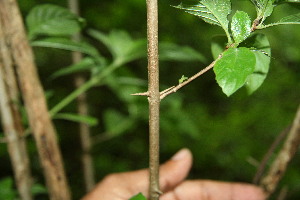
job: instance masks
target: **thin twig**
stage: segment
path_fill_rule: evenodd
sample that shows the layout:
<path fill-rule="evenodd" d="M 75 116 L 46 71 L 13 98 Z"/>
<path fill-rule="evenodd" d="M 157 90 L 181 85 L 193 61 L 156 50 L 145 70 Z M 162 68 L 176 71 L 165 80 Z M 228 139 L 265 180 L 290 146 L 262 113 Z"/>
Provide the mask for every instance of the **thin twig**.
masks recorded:
<path fill-rule="evenodd" d="M 222 54 L 220 54 L 218 58 L 215 60 L 209 65 L 185 81 L 181 83 L 176 86 L 173 86 L 167 89 L 160 93 L 160 98 L 161 100 L 165 98 L 167 96 L 178 91 L 180 89 L 188 84 L 208 71 L 213 68 L 215 64 L 222 56 Z"/>
<path fill-rule="evenodd" d="M 82 162 L 83 172 L 86 191 L 89 192 L 95 185 L 95 179 L 94 172 L 93 159 L 91 153 L 92 144 L 91 143 L 91 137 L 90 128 L 87 124 L 83 123 L 79 123 L 79 129 L 80 139 L 82 150 L 82 157 L 81 155 Z M 86 92 L 81 93 L 77 98 L 77 105 L 78 113 L 83 116 L 88 115 L 88 108 L 87 97 Z M 80 14 L 79 1 L 77 0 L 68 0 L 69 7 L 71 11 L 78 15 Z M 86 81 L 86 79 L 81 75 L 76 75 L 74 81 L 75 86 L 76 88 L 80 88 Z M 81 52 L 72 52 L 72 59 L 73 63 L 77 63 L 81 61 L 83 56 Z M 80 41 L 82 36 L 78 33 L 73 36 L 73 40 L 76 41 Z"/>
<path fill-rule="evenodd" d="M 263 158 L 263 159 L 260 164 L 254 177 L 253 182 L 254 184 L 258 184 L 265 170 L 267 164 L 274 152 L 280 143 L 282 142 L 289 132 L 291 127 L 291 125 L 290 125 L 282 131 L 281 132 L 276 138 Z"/>
<path fill-rule="evenodd" d="M 149 92 L 144 92 L 142 93 L 136 93 L 130 95 L 137 96 L 149 96 Z"/>
<path fill-rule="evenodd" d="M 167 96 L 178 91 L 180 89 L 199 77 L 214 67 L 215 63 L 222 57 L 222 54 L 220 54 L 218 58 L 215 60 L 209 65 L 194 75 L 183 82 L 177 85 L 178 86 L 173 86 L 166 89 L 160 92 L 160 100 L 164 99 Z M 141 93 L 136 93 L 130 95 L 141 96 L 149 96 L 149 92 L 143 92 Z"/>
<path fill-rule="evenodd" d="M 280 180 L 284 174 L 289 163 L 295 154 L 299 147 L 300 143 L 300 106 L 299 106 L 295 117 L 287 138 L 282 148 L 275 159 L 271 166 L 269 171 L 265 177 L 264 177 L 260 183 L 260 185 L 264 190 L 267 197 L 271 195 L 275 190 Z"/>

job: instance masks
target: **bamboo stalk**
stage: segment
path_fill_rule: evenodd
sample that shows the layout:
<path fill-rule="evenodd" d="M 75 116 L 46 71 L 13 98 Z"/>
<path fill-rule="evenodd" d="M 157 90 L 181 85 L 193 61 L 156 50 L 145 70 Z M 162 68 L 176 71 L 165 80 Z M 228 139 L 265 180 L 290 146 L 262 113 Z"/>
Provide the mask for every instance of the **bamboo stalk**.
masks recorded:
<path fill-rule="evenodd" d="M 95 178 L 94 173 L 93 160 L 90 152 L 92 147 L 91 140 L 91 136 L 90 129 L 88 125 L 84 123 L 80 123 L 79 128 L 80 140 L 83 153 L 82 154 L 82 163 L 84 178 L 85 187 L 87 192 L 89 192 L 95 185 Z M 77 98 L 77 105 L 78 113 L 81 115 L 88 115 L 88 106 L 86 93 L 81 93 Z M 72 12 L 78 15 L 80 14 L 79 4 L 78 0 L 68 0 L 69 7 Z M 80 75 L 77 75 L 74 80 L 74 83 L 76 88 L 80 88 L 86 81 L 84 77 Z M 72 52 L 72 59 L 73 63 L 78 63 L 82 58 L 83 57 L 81 52 Z M 79 41 L 82 39 L 81 38 L 80 34 L 77 34 L 73 36 L 73 40 L 75 41 Z"/>
<path fill-rule="evenodd" d="M 150 174 L 149 181 L 149 192 L 150 200 L 158 200 L 161 193 L 159 186 L 159 121 L 160 103 L 159 80 L 159 72 L 158 49 L 158 9 L 157 0 L 147 0 L 147 29 L 148 51 L 148 95 L 149 107 L 149 170 Z"/>
<path fill-rule="evenodd" d="M 33 53 L 31 48 L 28 43 L 25 32 L 24 27 L 19 9 L 16 0 L 0 0 L 0 19 L 3 25 L 0 29 L 4 30 L 7 41 L 9 42 L 15 64 L 19 83 L 21 87 L 21 90 L 30 124 L 32 130 L 37 144 L 37 148 L 44 172 L 49 193 L 51 200 L 70 200 L 71 197 L 63 166 L 63 164 L 59 147 L 57 143 L 56 132 L 49 115 L 44 92 L 39 79 L 34 61 Z"/>
<path fill-rule="evenodd" d="M 26 147 L 26 139 L 24 136 L 24 129 L 21 120 L 21 115 L 19 111 L 17 106 L 18 98 L 18 93 L 19 93 L 15 76 L 11 54 L 5 40 L 5 37 L 2 29 L 0 28 L 0 95 L 0 107 L 2 123 L 7 143 L 9 153 L 14 173 L 15 181 L 19 194 L 20 198 L 23 200 L 32 200 L 31 190 L 32 180 L 30 169 L 28 153 Z M 0 27 L 2 26 L 0 20 Z"/>

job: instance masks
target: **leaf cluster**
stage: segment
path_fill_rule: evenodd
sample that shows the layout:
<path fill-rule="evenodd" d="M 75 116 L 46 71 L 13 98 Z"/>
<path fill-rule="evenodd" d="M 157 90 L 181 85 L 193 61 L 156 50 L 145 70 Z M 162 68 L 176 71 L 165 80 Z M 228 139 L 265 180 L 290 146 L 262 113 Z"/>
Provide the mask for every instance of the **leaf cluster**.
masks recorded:
<path fill-rule="evenodd" d="M 227 96 L 230 96 L 244 85 L 250 94 L 257 90 L 263 82 L 268 72 L 270 62 L 271 50 L 267 37 L 262 34 L 258 34 L 252 33 L 258 29 L 264 29 L 272 26 L 288 24 L 300 24 L 300 13 L 288 16 L 283 18 L 277 22 L 268 24 L 264 24 L 267 17 L 271 16 L 274 10 L 274 7 L 282 3 L 297 2 L 300 1 L 260 0 L 251 0 L 257 11 L 257 17 L 252 22 L 247 12 L 236 10 L 230 22 L 228 16 L 232 10 L 230 0 L 194 0 L 190 1 L 184 1 L 174 8 L 181 9 L 190 14 L 198 16 L 201 19 L 208 23 L 222 27 L 227 37 L 227 42 L 220 38 L 213 41 L 212 46 L 212 52 L 216 60 L 214 70 L 217 82 Z"/>

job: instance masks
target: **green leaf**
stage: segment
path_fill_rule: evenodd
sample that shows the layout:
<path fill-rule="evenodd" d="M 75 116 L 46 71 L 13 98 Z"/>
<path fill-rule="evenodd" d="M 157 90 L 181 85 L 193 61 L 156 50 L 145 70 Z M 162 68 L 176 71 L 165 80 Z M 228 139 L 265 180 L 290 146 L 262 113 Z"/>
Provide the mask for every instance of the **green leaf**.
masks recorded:
<path fill-rule="evenodd" d="M 223 28 L 228 38 L 229 43 L 231 43 L 231 37 L 230 37 L 228 28 L 229 22 L 227 18 L 231 11 L 231 4 L 230 0 L 204 0 L 200 1 L 183 1 L 188 3 L 182 3 L 177 6 L 173 6 L 176 8 L 181 9 L 190 14 L 196 15 L 206 22 L 215 25 L 217 25 Z"/>
<path fill-rule="evenodd" d="M 32 42 L 31 41 L 31 45 L 35 47 L 47 47 L 60 49 L 64 50 L 75 51 L 81 52 L 89 55 L 93 57 L 95 57 L 99 56 L 97 49 L 87 43 L 83 42 L 77 42 L 67 38 L 48 38 L 44 39 L 36 40 Z"/>
<path fill-rule="evenodd" d="M 179 84 L 183 83 L 184 81 L 188 80 L 188 77 L 187 77 L 183 75 L 182 76 L 179 80 Z"/>
<path fill-rule="evenodd" d="M 275 0 L 251 0 L 256 7 L 257 13 L 257 18 L 255 20 L 256 24 L 257 23 L 255 28 L 259 29 L 263 24 L 267 17 L 271 16 L 274 10 L 274 7 L 277 5 L 273 2 L 275 2 Z"/>
<path fill-rule="evenodd" d="M 81 19 L 67 9 L 59 6 L 48 4 L 43 4 L 45 5 L 40 5 L 33 8 L 27 16 L 26 21 L 28 29 L 28 34 L 31 41 L 33 39 L 39 35 L 63 36 L 69 36 L 80 31 L 81 27 L 80 21 Z"/>
<path fill-rule="evenodd" d="M 262 15 L 263 16 L 263 20 L 272 15 L 275 5 L 273 4 L 274 2 L 274 0 L 264 0 L 264 9 Z"/>
<path fill-rule="evenodd" d="M 279 25 L 295 24 L 300 24 L 300 13 L 292 15 L 282 18 L 280 21 L 266 25 L 259 26 L 258 29 L 268 28 L 269 27 Z"/>
<path fill-rule="evenodd" d="M 130 198 L 129 200 L 147 200 L 145 196 L 141 193 L 138 194 Z"/>
<path fill-rule="evenodd" d="M 219 55 L 225 51 L 227 43 L 227 39 L 225 35 L 217 35 L 212 38 L 211 47 L 212 54 L 214 59 L 217 59 Z"/>
<path fill-rule="evenodd" d="M 67 67 L 61 69 L 52 74 L 50 78 L 53 79 L 57 78 L 61 76 L 67 75 L 75 73 L 80 72 L 94 68 L 96 64 L 92 58 L 88 57 L 87 57 L 85 58 L 84 58 L 79 62 Z"/>
<path fill-rule="evenodd" d="M 250 35 L 251 31 L 251 20 L 247 13 L 246 13 L 242 11 L 237 11 L 233 17 L 232 19 L 231 28 L 233 36 L 235 43 L 237 43 L 236 46 L 243 41 Z"/>
<path fill-rule="evenodd" d="M 53 119 L 62 119 L 66 120 L 80 123 L 84 123 L 90 126 L 96 126 L 98 124 L 98 120 L 96 118 L 89 116 L 77 115 L 79 114 L 73 113 L 58 113 L 57 115 L 56 113 L 54 117 L 53 115 Z"/>
<path fill-rule="evenodd" d="M 159 44 L 159 59 L 162 61 L 180 61 L 184 62 L 189 61 L 199 61 L 203 63 L 206 62 L 206 58 L 200 53 L 192 48 L 187 46 L 180 46 L 176 44 L 172 43 L 163 42 Z"/>
<path fill-rule="evenodd" d="M 265 79 L 269 70 L 270 63 L 271 59 L 271 51 L 270 44 L 267 37 L 263 34 L 254 34 L 246 40 L 243 45 L 249 48 L 250 48 L 254 49 L 252 50 L 256 58 L 256 63 L 254 72 L 250 75 L 248 77 L 245 86 L 249 94 L 251 94 L 255 91 L 261 86 Z"/>
<path fill-rule="evenodd" d="M 216 62 L 214 67 L 214 71 L 216 75 L 216 80 L 219 85 L 227 96 L 230 96 L 245 84 L 248 76 L 254 72 L 256 60 L 254 53 L 247 48 L 243 47 L 239 48 L 231 48 L 224 52 L 222 58 Z"/>
<path fill-rule="evenodd" d="M 115 30 L 111 31 L 108 35 L 102 33 L 102 32 L 94 30 L 89 30 L 88 33 L 93 37 L 103 43 L 110 51 L 114 59 L 114 61 L 121 65 L 134 60 L 146 57 L 147 55 L 147 44 L 145 39 L 143 39 L 133 40 L 127 32 L 119 30 Z"/>
<path fill-rule="evenodd" d="M 274 3 L 275 0 L 251 0 L 254 5 L 256 6 L 258 16 L 257 14 L 257 16 L 265 19 L 265 18 L 269 17 L 272 13 L 275 6 Z"/>

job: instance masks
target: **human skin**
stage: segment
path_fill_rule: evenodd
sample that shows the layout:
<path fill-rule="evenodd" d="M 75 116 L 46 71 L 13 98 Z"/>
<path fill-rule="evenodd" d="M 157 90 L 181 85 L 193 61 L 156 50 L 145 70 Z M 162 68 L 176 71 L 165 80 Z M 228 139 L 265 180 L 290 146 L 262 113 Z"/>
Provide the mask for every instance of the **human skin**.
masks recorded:
<path fill-rule="evenodd" d="M 262 190 L 254 185 L 241 183 L 235 183 L 221 182 L 209 180 L 184 180 L 188 174 L 192 164 L 192 153 L 187 149 L 183 149 L 177 153 L 168 161 L 160 167 L 160 188 L 163 193 L 160 198 L 160 200 L 265 200 L 264 194 Z M 144 169 L 138 171 L 119 173 L 109 175 L 102 180 L 92 191 L 82 198 L 82 200 L 128 200 L 133 196 L 140 192 L 147 196 L 148 196 L 148 170 Z"/>

